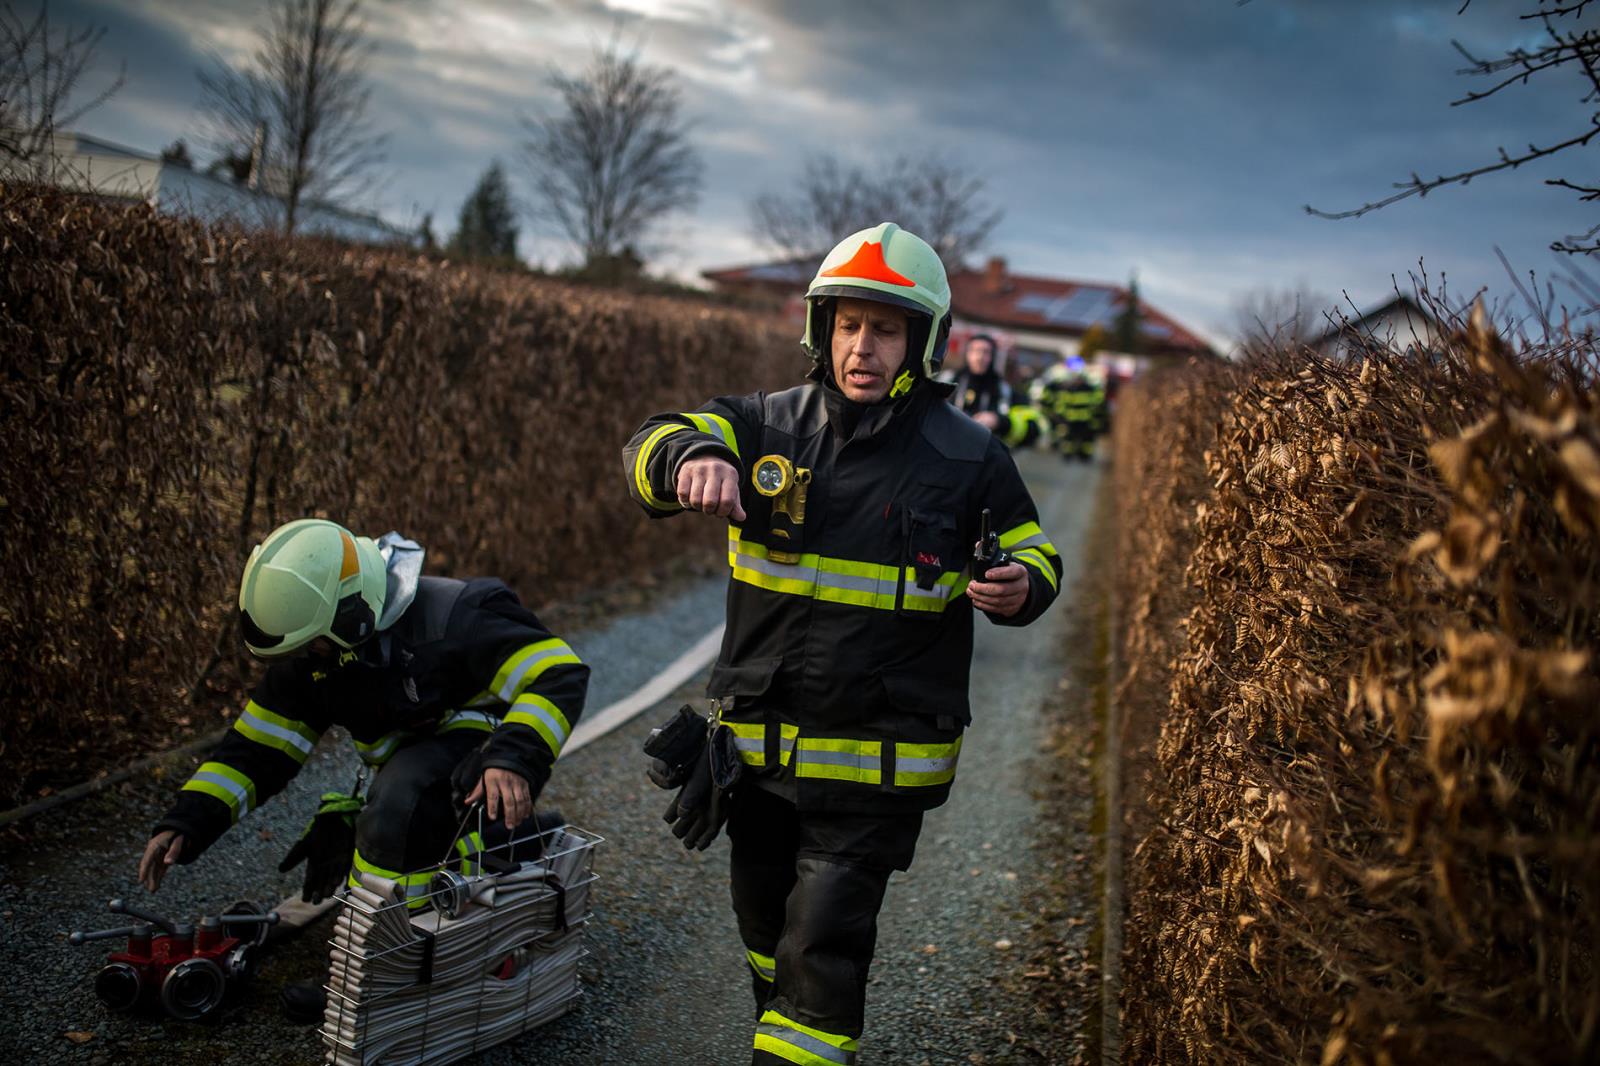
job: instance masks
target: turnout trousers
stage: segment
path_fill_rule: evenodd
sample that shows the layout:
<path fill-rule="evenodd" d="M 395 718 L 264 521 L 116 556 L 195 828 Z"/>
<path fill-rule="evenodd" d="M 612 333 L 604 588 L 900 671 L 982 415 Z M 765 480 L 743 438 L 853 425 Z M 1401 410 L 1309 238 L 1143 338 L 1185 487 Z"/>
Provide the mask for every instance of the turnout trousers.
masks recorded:
<path fill-rule="evenodd" d="M 853 1065 L 863 1029 L 867 978 L 874 951 L 878 916 L 891 872 L 909 869 L 924 816 L 921 812 L 886 815 L 799 812 L 791 801 L 749 784 L 734 799 L 729 819 L 732 901 L 751 974 L 757 1017 L 752 1064 Z"/>
<path fill-rule="evenodd" d="M 401 747 L 377 772 L 356 822 L 356 847 L 351 878 L 363 870 L 403 884 L 411 907 L 425 905 L 429 873 L 419 873 L 449 857 L 457 857 L 469 865 L 477 852 L 506 843 L 511 838 L 499 821 L 489 822 L 485 815 L 481 835 L 476 817 L 463 827 L 463 813 L 452 801 L 452 770 L 483 741 L 484 733 L 476 730 L 458 730 L 420 738 Z M 515 828 L 518 837 L 537 831 L 537 814 Z"/>

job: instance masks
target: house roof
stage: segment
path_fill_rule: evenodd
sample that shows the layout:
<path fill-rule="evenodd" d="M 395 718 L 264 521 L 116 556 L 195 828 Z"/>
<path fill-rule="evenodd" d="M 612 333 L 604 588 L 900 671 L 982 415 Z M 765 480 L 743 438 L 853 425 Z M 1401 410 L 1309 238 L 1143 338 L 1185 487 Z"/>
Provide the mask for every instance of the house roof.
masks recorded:
<path fill-rule="evenodd" d="M 1109 331 L 1130 297 L 1125 286 L 1008 273 L 1004 259 L 994 258 L 981 270 L 962 270 L 950 274 L 953 310 L 958 317 L 994 327 L 1079 336 L 1096 324 Z M 760 287 L 781 294 L 795 294 L 811 281 L 820 260 L 809 257 L 705 271 L 701 275 L 708 280 L 723 285 Z M 1141 331 L 1160 348 L 1206 352 L 1208 343 L 1141 298 Z"/>
<path fill-rule="evenodd" d="M 1320 349 L 1345 338 L 1365 336 L 1372 332 L 1373 326 L 1398 313 L 1413 322 L 1422 324 L 1433 330 L 1442 330 L 1442 325 L 1436 317 L 1406 294 L 1397 294 L 1383 304 L 1370 308 L 1355 318 L 1343 320 L 1328 329 L 1319 337 L 1309 343 L 1309 348 Z"/>

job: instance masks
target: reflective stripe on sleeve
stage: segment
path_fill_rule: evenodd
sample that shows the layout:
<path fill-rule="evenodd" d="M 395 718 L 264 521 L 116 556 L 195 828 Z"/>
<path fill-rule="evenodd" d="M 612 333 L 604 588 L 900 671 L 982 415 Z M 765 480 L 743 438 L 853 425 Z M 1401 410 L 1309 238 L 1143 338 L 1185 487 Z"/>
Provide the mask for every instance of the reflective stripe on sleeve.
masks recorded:
<path fill-rule="evenodd" d="M 571 731 L 571 725 L 564 713 L 550 700 L 536 693 L 524 693 L 518 697 L 503 719 L 506 724 L 521 724 L 534 729 L 545 741 L 554 756 L 559 756 L 562 748 Z"/>
<path fill-rule="evenodd" d="M 927 744 L 895 743 L 895 760 L 894 784 L 898 786 L 928 786 L 948 783 L 954 778 L 962 740 L 958 739 L 951 743 Z"/>
<path fill-rule="evenodd" d="M 648 465 L 653 451 L 662 439 L 675 433 L 687 431 L 690 427 L 674 423 L 658 427 L 648 436 L 637 454 L 634 465 L 635 486 L 641 500 L 654 510 L 669 512 L 681 510 L 675 499 L 671 502 L 663 502 L 654 495 L 651 489 L 648 471 Z"/>
<path fill-rule="evenodd" d="M 800 737 L 796 743 L 795 756 L 795 777 L 828 779 L 875 785 L 881 783 L 882 742 L 840 739 L 810 738 Z"/>
<path fill-rule="evenodd" d="M 716 437 L 739 458 L 740 454 L 736 436 L 730 423 L 722 416 L 706 413 L 686 413 L 682 416 L 693 422 L 696 428 L 702 432 Z"/>
<path fill-rule="evenodd" d="M 232 814 L 234 824 L 253 808 L 256 802 L 256 786 L 251 778 L 239 771 L 221 762 L 204 762 L 181 790 L 194 791 L 209 795 L 227 805 Z"/>
<path fill-rule="evenodd" d="M 799 1066 L 829 1066 L 835 1064 L 854 1065 L 859 1044 L 855 1038 L 810 1027 L 786 1017 L 774 1010 L 767 1010 L 761 1016 L 754 1039 L 754 1050 L 767 1052 Z"/>
<path fill-rule="evenodd" d="M 519 692 L 549 669 L 558 665 L 582 663 L 580 659 L 566 643 L 558 638 L 552 638 L 522 647 L 507 658 L 497 671 L 489 689 L 504 703 L 511 703 Z"/>
<path fill-rule="evenodd" d="M 1039 548 L 1027 548 L 1012 554 L 1017 561 L 1026 563 L 1041 574 L 1048 582 L 1053 590 L 1058 589 L 1059 580 L 1054 567 L 1044 556 Z"/>
<path fill-rule="evenodd" d="M 251 700 L 244 711 L 234 724 L 234 730 L 252 741 L 281 751 L 302 765 L 314 748 L 321 735 L 302 722 L 279 715 Z"/>
<path fill-rule="evenodd" d="M 1014 554 L 1021 550 L 1036 546 L 1045 556 L 1058 556 L 1057 550 L 1040 528 L 1037 522 L 1027 522 L 1002 533 L 999 539 L 1001 548 Z"/>
<path fill-rule="evenodd" d="M 775 979 L 775 958 L 752 950 L 746 950 L 746 957 L 751 967 L 758 976 L 769 983 Z"/>
<path fill-rule="evenodd" d="M 474 857 L 481 856 L 484 850 L 484 845 L 481 833 L 475 831 L 457 839 L 455 846 L 456 853 L 461 857 L 460 872 L 466 876 L 472 876 L 482 871 L 481 863 L 473 861 Z"/>

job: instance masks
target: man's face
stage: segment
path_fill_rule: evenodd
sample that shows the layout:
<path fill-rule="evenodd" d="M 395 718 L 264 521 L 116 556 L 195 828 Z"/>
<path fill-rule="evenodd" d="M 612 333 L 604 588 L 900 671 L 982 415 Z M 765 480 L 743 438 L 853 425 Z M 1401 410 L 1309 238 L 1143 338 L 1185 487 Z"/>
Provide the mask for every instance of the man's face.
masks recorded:
<path fill-rule="evenodd" d="M 887 396 L 892 384 L 892 378 L 904 361 L 907 349 L 907 316 L 905 312 L 888 304 L 841 296 L 835 310 L 831 350 L 834 379 L 846 397 L 859 403 L 875 403 Z"/>
<path fill-rule="evenodd" d="M 987 339 L 974 339 L 967 344 L 965 351 L 966 364 L 969 371 L 976 375 L 981 375 L 988 372 L 993 362 L 994 352 L 992 344 Z"/>

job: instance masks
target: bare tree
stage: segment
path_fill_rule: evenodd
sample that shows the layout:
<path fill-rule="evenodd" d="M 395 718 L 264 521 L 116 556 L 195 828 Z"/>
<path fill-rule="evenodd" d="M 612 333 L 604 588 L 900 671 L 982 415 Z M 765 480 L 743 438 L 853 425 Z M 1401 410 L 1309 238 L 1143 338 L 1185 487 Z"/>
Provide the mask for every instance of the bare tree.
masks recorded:
<path fill-rule="evenodd" d="M 304 201 L 314 199 L 335 203 L 350 198 L 366 186 L 370 170 L 381 158 L 382 137 L 372 133 L 367 116 L 370 89 L 364 72 L 371 49 L 366 39 L 361 0 L 274 0 L 256 50 L 247 65 L 236 69 L 218 60 L 213 70 L 199 73 L 214 146 L 220 153 L 237 152 L 243 144 L 253 146 L 253 179 L 284 203 L 284 232 L 293 233 Z"/>
<path fill-rule="evenodd" d="M 1451 42 L 1468 64 L 1456 73 L 1486 80 L 1486 87 L 1469 91 L 1450 106 L 1461 106 L 1489 98 L 1514 85 L 1527 85 L 1533 77 L 1546 78 L 1550 72 L 1564 68 L 1575 76 L 1584 117 L 1567 136 L 1541 146 L 1529 142 L 1525 150 L 1509 151 L 1503 146 L 1497 149 L 1498 158 L 1481 166 L 1424 179 L 1415 170 L 1406 181 L 1395 182 L 1396 193 L 1350 210 L 1329 212 L 1305 204 L 1305 210 L 1315 216 L 1332 219 L 1357 218 L 1413 196 L 1420 197 L 1446 185 L 1466 185 L 1476 178 L 1517 167 L 1591 143 L 1600 133 L 1600 111 L 1592 110 L 1600 100 L 1600 29 L 1579 25 L 1583 14 L 1593 0 L 1531 0 L 1537 8 L 1517 16 L 1520 21 L 1541 24 L 1545 43 L 1531 49 L 1515 47 L 1494 58 L 1476 57 L 1458 42 Z M 1600 253 L 1600 223 L 1585 232 L 1552 243 L 1553 250 L 1571 253 Z M 1545 184 L 1569 189 L 1589 204 L 1600 200 L 1600 186 L 1550 178 Z M 1464 13 L 1472 0 L 1464 0 L 1457 14 Z"/>
<path fill-rule="evenodd" d="M 644 65 L 636 52 L 626 52 L 614 43 L 594 50 L 588 68 L 575 76 L 553 70 L 549 79 L 562 105 L 552 116 L 522 119 L 529 136 L 524 153 L 538 198 L 532 205 L 533 215 L 553 225 L 578 246 L 587 265 L 612 260 L 642 245 L 648 232 L 668 213 L 690 207 L 697 201 L 702 164 L 690 142 L 675 77 L 668 68 Z"/>
<path fill-rule="evenodd" d="M 73 99 L 81 78 L 92 63 L 105 31 L 103 27 L 51 29 L 48 0 L 44 0 L 30 20 L 9 4 L 0 8 L 0 173 L 36 173 L 56 129 L 71 125 L 112 96 L 124 83 L 125 68 L 121 68 L 110 84 L 90 98 L 74 104 Z"/>
<path fill-rule="evenodd" d="M 983 178 L 939 157 L 897 158 L 871 171 L 861 166 L 847 165 L 831 154 L 808 159 L 794 188 L 786 193 L 765 193 L 750 202 L 751 219 L 760 238 L 793 258 L 820 258 L 832 245 L 848 233 L 890 220 L 928 240 L 951 268 L 965 263 L 977 252 L 1004 213 L 985 200 Z"/>
<path fill-rule="evenodd" d="M 1335 302 L 1324 295 L 1301 288 L 1277 288 L 1266 287 L 1247 292 L 1233 303 L 1233 333 L 1244 351 L 1279 351 L 1296 348 L 1323 335 L 1332 324 L 1328 316 Z"/>

